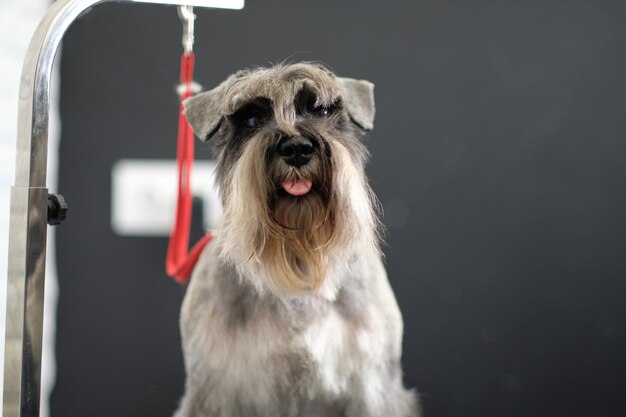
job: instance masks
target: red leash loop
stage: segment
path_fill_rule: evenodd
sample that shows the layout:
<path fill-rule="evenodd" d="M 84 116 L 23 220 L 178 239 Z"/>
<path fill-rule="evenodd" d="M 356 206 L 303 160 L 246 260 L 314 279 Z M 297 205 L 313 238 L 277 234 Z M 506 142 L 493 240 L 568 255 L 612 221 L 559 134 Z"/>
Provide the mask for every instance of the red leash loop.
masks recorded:
<path fill-rule="evenodd" d="M 187 283 L 191 273 L 202 251 L 212 238 L 212 234 L 208 233 L 188 251 L 192 209 L 191 178 L 194 156 L 194 135 L 183 112 L 184 108 L 182 102 L 192 95 L 193 72 L 195 60 L 194 52 L 185 52 L 181 59 L 181 70 L 180 74 L 182 91 L 180 98 L 177 155 L 178 181 L 178 191 L 176 215 L 167 250 L 166 273 L 179 283 Z"/>

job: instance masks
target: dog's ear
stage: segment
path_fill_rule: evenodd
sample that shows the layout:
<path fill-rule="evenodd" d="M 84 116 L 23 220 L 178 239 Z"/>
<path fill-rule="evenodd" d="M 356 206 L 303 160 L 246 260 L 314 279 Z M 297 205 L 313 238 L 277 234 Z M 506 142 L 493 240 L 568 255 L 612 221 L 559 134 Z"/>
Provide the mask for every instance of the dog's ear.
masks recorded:
<path fill-rule="evenodd" d="M 358 80 L 350 78 L 339 78 L 344 91 L 344 103 L 352 121 L 365 131 L 369 131 L 373 129 L 373 124 L 375 112 L 374 93 L 374 84 L 365 80 Z"/>
<path fill-rule="evenodd" d="M 183 102 L 185 115 L 189 124 L 192 128 L 195 134 L 203 141 L 208 141 L 218 130 L 223 120 L 220 106 L 222 102 L 224 86 L 222 84 L 217 87 L 209 91 L 198 94 L 189 98 Z"/>

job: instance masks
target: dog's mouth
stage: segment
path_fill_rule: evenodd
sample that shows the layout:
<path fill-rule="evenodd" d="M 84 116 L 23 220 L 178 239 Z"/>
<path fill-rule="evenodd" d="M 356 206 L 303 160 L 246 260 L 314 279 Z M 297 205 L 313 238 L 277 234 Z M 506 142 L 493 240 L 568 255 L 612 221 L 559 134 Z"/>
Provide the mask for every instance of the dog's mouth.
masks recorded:
<path fill-rule="evenodd" d="M 284 181 L 281 185 L 283 190 L 287 193 L 293 196 L 301 196 L 305 195 L 311 191 L 313 185 L 312 180 L 308 179 L 301 179 L 293 181 L 288 180 Z"/>
<path fill-rule="evenodd" d="M 328 198 L 329 192 L 322 181 L 314 177 L 302 176 L 297 178 L 281 179 L 275 182 L 274 191 L 269 193 L 269 199 L 271 206 L 275 208 L 274 204 L 282 201 L 297 205 L 304 204 L 318 198 L 323 202 L 327 202 Z"/>

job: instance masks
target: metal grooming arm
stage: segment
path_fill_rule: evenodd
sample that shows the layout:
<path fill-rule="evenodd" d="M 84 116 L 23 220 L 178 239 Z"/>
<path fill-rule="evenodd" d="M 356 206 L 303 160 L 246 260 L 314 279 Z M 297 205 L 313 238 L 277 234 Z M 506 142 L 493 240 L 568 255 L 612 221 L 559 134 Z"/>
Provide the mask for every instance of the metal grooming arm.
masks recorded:
<path fill-rule="evenodd" d="M 85 10 L 97 4 L 113 0 L 57 0 L 47 12 L 38 27 L 29 45 L 22 72 L 19 96 L 17 146 L 15 184 L 11 192 L 5 347 L 3 417 L 35 417 L 39 415 L 45 268 L 48 209 L 48 191 L 46 187 L 48 132 L 50 101 L 49 93 L 50 79 L 54 57 L 64 34 L 72 22 Z M 239 9 L 243 7 L 244 0 L 114 0 L 118 3 L 156 3 L 174 5 Z"/>

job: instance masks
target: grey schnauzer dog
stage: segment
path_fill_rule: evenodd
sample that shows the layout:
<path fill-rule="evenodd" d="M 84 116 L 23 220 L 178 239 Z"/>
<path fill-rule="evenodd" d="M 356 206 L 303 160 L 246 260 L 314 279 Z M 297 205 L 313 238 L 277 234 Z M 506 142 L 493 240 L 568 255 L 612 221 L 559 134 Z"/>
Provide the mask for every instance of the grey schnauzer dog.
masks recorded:
<path fill-rule="evenodd" d="M 417 417 L 418 411 L 416 395 L 403 387 L 401 365 L 402 318 L 384 269 L 379 246 L 378 205 L 363 171 L 368 153 L 359 136 L 373 127 L 374 114 L 373 85 L 367 81 L 338 77 L 320 64 L 294 63 L 237 72 L 214 89 L 186 100 L 185 110 L 189 123 L 202 141 L 211 139 L 218 161 L 216 172 L 224 215 L 195 269 L 182 306 L 181 327 L 186 374 L 186 389 L 175 417 Z"/>

